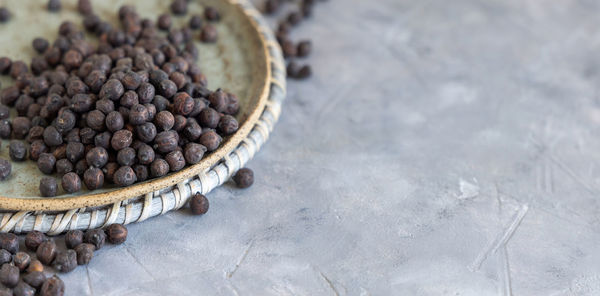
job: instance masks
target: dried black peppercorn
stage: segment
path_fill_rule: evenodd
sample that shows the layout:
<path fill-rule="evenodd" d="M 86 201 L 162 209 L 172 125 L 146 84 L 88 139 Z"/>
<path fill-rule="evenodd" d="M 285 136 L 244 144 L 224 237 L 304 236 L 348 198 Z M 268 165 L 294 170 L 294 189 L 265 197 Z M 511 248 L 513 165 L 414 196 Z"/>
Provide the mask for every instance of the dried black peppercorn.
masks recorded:
<path fill-rule="evenodd" d="M 24 161 L 27 155 L 27 148 L 23 142 L 21 141 L 16 140 L 12 140 L 11 142 L 10 140 L 9 150 L 9 154 L 10 158 L 14 161 Z"/>
<path fill-rule="evenodd" d="M 108 153 L 106 149 L 101 147 L 93 147 L 86 155 L 86 162 L 90 165 L 94 167 L 99 168 L 103 167 L 108 161 Z"/>
<path fill-rule="evenodd" d="M 213 151 L 217 149 L 220 144 L 222 140 L 221 136 L 216 133 L 216 132 L 212 130 L 208 130 L 208 131 L 203 132 L 198 140 L 198 143 L 201 144 L 207 148 L 207 151 Z"/>
<path fill-rule="evenodd" d="M 83 242 L 83 232 L 80 230 L 70 230 L 66 232 L 65 237 L 64 237 L 67 248 L 73 249 Z"/>
<path fill-rule="evenodd" d="M 128 232 L 126 227 L 124 225 L 120 224 L 112 224 L 107 227 L 105 231 L 107 236 L 108 241 L 113 244 L 121 244 L 126 241 L 127 235 Z"/>
<path fill-rule="evenodd" d="M 102 187 L 104 183 L 104 175 L 102 171 L 98 168 L 94 167 L 91 167 L 84 171 L 83 178 L 84 183 L 89 190 L 94 190 Z"/>
<path fill-rule="evenodd" d="M 70 172 L 63 175 L 61 183 L 63 190 L 68 193 L 73 193 L 78 192 L 81 188 L 81 180 L 79 176 L 75 173 L 74 172 Z"/>
<path fill-rule="evenodd" d="M 46 265 L 50 265 L 54 259 L 56 254 L 56 248 L 57 250 L 56 243 L 52 240 L 48 240 L 46 241 L 41 243 L 38 247 L 36 251 L 36 256 L 39 261 Z"/>
<path fill-rule="evenodd" d="M 84 265 L 89 263 L 93 257 L 95 246 L 92 244 L 87 243 L 84 243 L 77 245 L 74 249 L 77 255 L 77 264 L 80 265 Z"/>
<path fill-rule="evenodd" d="M 28 232 L 25 238 L 25 245 L 29 250 L 33 251 L 37 250 L 37 247 L 43 242 L 47 240 L 47 239 L 46 235 L 39 231 L 35 230 L 34 231 Z"/>
<path fill-rule="evenodd" d="M 185 146 L 184 151 L 184 155 L 185 159 L 188 164 L 195 164 L 199 162 L 203 157 L 203 156 L 207 149 L 202 145 L 195 143 L 189 143 Z"/>
<path fill-rule="evenodd" d="M 40 289 L 40 295 L 43 296 L 60 296 L 64 295 L 65 288 L 64 283 L 60 278 L 55 275 L 55 276 L 52 277 L 47 279 L 44 283 Z"/>
<path fill-rule="evenodd" d="M 19 247 L 18 237 L 15 234 L 11 233 L 0 233 L 0 248 L 8 251 L 13 254 L 14 254 L 18 251 Z"/>
<path fill-rule="evenodd" d="M 95 249 L 98 250 L 103 246 L 105 242 L 106 236 L 103 230 L 99 229 L 90 229 L 85 232 L 84 237 L 84 242 L 87 243 L 94 245 Z"/>
<path fill-rule="evenodd" d="M 150 172 L 152 177 L 161 177 L 165 175 L 169 172 L 169 165 L 166 160 L 162 159 L 156 159 L 151 163 L 150 168 Z"/>
<path fill-rule="evenodd" d="M 1 158 L 0 159 L 0 181 L 2 181 L 9 177 L 11 173 L 11 168 L 12 168 L 11 164 L 8 160 Z"/>
<path fill-rule="evenodd" d="M 237 131 L 239 126 L 237 121 L 233 116 L 229 115 L 224 115 L 220 120 L 218 126 L 219 131 L 221 131 L 223 135 L 228 135 L 232 134 Z"/>
<path fill-rule="evenodd" d="M 213 43 L 217 41 L 218 36 L 216 28 L 212 25 L 209 24 L 204 26 L 201 30 L 201 38 L 202 42 L 209 43 Z"/>
<path fill-rule="evenodd" d="M 37 164 L 39 170 L 45 174 L 52 174 L 54 170 L 56 159 L 53 154 L 49 153 L 43 153 L 38 157 Z"/>
<path fill-rule="evenodd" d="M 19 270 L 20 269 L 15 266 L 14 266 L 7 263 L 4 263 L 0 269 L 0 283 L 1 283 L 5 286 L 11 288 L 16 286 L 18 282 L 19 278 Z"/>
<path fill-rule="evenodd" d="M 25 252 L 17 252 L 13 257 L 13 262 L 16 267 L 18 267 L 21 272 L 25 270 L 29 265 L 31 261 L 31 258 L 29 254 Z"/>
<path fill-rule="evenodd" d="M 195 193 L 191 198 L 189 202 L 190 207 L 191 211 L 194 215 L 202 215 L 206 213 L 208 211 L 209 207 L 209 202 L 207 198 L 203 195 L 200 193 Z"/>
<path fill-rule="evenodd" d="M 164 157 L 167 162 L 171 171 L 178 171 L 182 169 L 185 165 L 186 164 L 185 159 L 181 151 L 177 150 L 176 150 L 169 153 Z"/>
<path fill-rule="evenodd" d="M 254 180 L 254 175 L 252 170 L 248 168 L 241 168 L 233 177 L 233 179 L 239 188 L 247 188 L 251 186 L 253 184 Z"/>
<path fill-rule="evenodd" d="M 75 251 L 71 249 L 66 249 L 68 250 L 58 252 L 55 257 L 53 262 L 53 266 L 57 271 L 62 272 L 69 272 L 73 270 L 77 267 L 77 255 Z"/>
<path fill-rule="evenodd" d="M 40 189 L 40 194 L 44 197 L 51 197 L 56 196 L 58 190 L 58 186 L 56 181 L 54 178 L 50 177 L 45 177 L 40 180 L 39 191 Z"/>

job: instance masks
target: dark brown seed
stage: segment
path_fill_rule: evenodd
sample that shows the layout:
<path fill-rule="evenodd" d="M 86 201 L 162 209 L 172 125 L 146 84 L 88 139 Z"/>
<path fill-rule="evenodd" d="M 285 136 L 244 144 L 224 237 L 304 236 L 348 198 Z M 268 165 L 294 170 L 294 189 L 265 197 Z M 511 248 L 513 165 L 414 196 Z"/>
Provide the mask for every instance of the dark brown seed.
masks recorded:
<path fill-rule="evenodd" d="M 84 175 L 84 172 L 88 169 L 89 165 L 87 163 L 85 159 L 80 159 L 82 160 L 77 161 L 75 165 L 75 169 L 74 172 L 80 176 L 80 177 Z"/>
<path fill-rule="evenodd" d="M 99 96 L 102 99 L 108 99 L 114 101 L 119 100 L 124 93 L 125 91 L 124 87 L 120 81 L 116 79 L 109 79 L 104 85 L 101 89 Z"/>
<path fill-rule="evenodd" d="M 166 131 L 170 130 L 173 126 L 174 124 L 174 117 L 172 113 L 168 111 L 164 110 L 166 111 L 160 111 L 156 116 L 154 120 L 155 123 L 158 128 L 162 131 Z"/>
<path fill-rule="evenodd" d="M 89 15 L 93 12 L 93 8 L 90 0 L 78 0 L 77 9 L 79 13 L 85 15 Z"/>
<path fill-rule="evenodd" d="M 74 249 L 77 255 L 77 264 L 80 265 L 85 265 L 89 263 L 93 257 L 95 246 L 92 244 L 86 243 L 82 243 L 75 247 Z"/>
<path fill-rule="evenodd" d="M 73 193 L 78 192 L 81 188 L 81 180 L 79 176 L 76 173 L 72 172 L 68 172 L 62 177 L 62 181 L 61 183 L 63 190 L 68 193 Z"/>
<path fill-rule="evenodd" d="M 13 295 L 16 296 L 34 296 L 36 291 L 35 289 L 26 283 L 22 281 L 21 280 L 13 290 Z"/>
<path fill-rule="evenodd" d="M 296 56 L 297 54 L 297 47 L 291 40 L 287 39 L 288 40 L 284 40 L 281 45 L 282 51 L 285 58 L 292 58 Z"/>
<path fill-rule="evenodd" d="M 109 114 L 111 112 L 115 110 L 114 102 L 110 100 L 106 99 L 102 99 L 97 101 L 96 102 L 96 109 L 99 110 L 105 114 Z"/>
<path fill-rule="evenodd" d="M 185 159 L 188 164 L 195 164 L 199 162 L 203 157 L 203 156 L 207 149 L 202 145 L 195 143 L 189 143 L 185 146 L 184 151 L 184 155 Z"/>
<path fill-rule="evenodd" d="M 299 24 L 302 19 L 302 15 L 301 13 L 297 11 L 292 11 L 294 12 L 290 12 L 287 17 L 287 21 L 293 26 Z"/>
<path fill-rule="evenodd" d="M 216 21 L 220 20 L 220 15 L 217 9 L 209 6 L 210 7 L 206 7 L 204 11 L 204 14 L 207 20 L 212 21 Z"/>
<path fill-rule="evenodd" d="M 78 79 L 70 79 L 66 82 L 66 86 L 67 94 L 72 97 L 73 96 L 77 94 L 84 94 L 88 92 L 89 88 L 81 79 L 77 78 Z"/>
<path fill-rule="evenodd" d="M 85 170 L 83 179 L 86 186 L 89 190 L 94 190 L 102 187 L 104 183 L 104 175 L 102 171 L 98 168 L 94 167 L 91 167 L 86 170 Z"/>
<path fill-rule="evenodd" d="M 5 286 L 11 288 L 16 286 L 18 282 L 19 278 L 19 268 L 18 268 L 7 263 L 2 265 L 0 269 L 0 282 Z"/>
<path fill-rule="evenodd" d="M 43 264 L 38 260 L 36 259 L 31 261 L 27 270 L 27 272 L 31 273 L 34 272 L 41 272 L 45 269 L 44 268 Z M 35 251 L 34 252 L 35 254 Z"/>
<path fill-rule="evenodd" d="M 124 225 L 120 224 L 110 224 L 106 229 L 106 233 L 108 241 L 113 244 L 121 244 L 126 241 L 127 235 L 128 232 L 126 227 Z"/>
<path fill-rule="evenodd" d="M 155 159 L 152 163 L 150 167 L 150 172 L 152 177 L 161 177 L 165 175 L 169 172 L 169 165 L 166 160 L 162 159 Z"/>
<path fill-rule="evenodd" d="M 310 66 L 309 65 L 305 65 L 301 67 L 296 77 L 295 78 L 301 79 L 305 79 L 311 76 L 312 75 L 312 71 Z"/>
<path fill-rule="evenodd" d="M 11 126 L 10 122 L 7 120 L 0 120 L 0 137 L 4 139 L 6 139 L 10 137 L 12 129 Z"/>
<path fill-rule="evenodd" d="M 158 17 L 157 24 L 158 28 L 161 30 L 167 30 L 171 27 L 172 23 L 171 17 L 167 14 L 162 14 Z"/>
<path fill-rule="evenodd" d="M 122 187 L 131 185 L 136 182 L 136 177 L 135 173 L 131 167 L 127 166 L 121 166 L 115 173 L 113 177 L 113 182 L 117 185 Z"/>
<path fill-rule="evenodd" d="M 138 161 L 140 164 L 147 165 L 151 164 L 155 157 L 155 153 L 153 149 L 148 145 L 145 144 L 140 146 L 137 150 L 137 155 Z"/>
<path fill-rule="evenodd" d="M 42 286 L 40 290 L 40 296 L 62 296 L 64 295 L 65 287 L 64 283 L 58 276 L 54 275 L 53 277 L 47 279 Z"/>
<path fill-rule="evenodd" d="M 0 23 L 4 23 L 11 19 L 11 14 L 9 10 L 5 7 L 0 7 Z"/>
<path fill-rule="evenodd" d="M 165 98 L 159 95 L 158 95 L 153 98 L 152 103 L 156 108 L 158 112 L 160 112 L 166 110 L 170 102 Z"/>
<path fill-rule="evenodd" d="M 142 82 L 142 80 L 141 76 L 137 73 L 132 71 L 129 71 L 125 73 L 125 75 L 121 81 L 126 90 L 134 90 L 138 88 Z"/>
<path fill-rule="evenodd" d="M 185 159 L 181 151 L 177 150 L 176 150 L 169 153 L 165 156 L 165 159 L 169 165 L 170 171 L 178 171 L 182 169 L 185 165 L 186 164 Z"/>
<path fill-rule="evenodd" d="M 213 43 L 217 41 L 218 36 L 216 28 L 212 25 L 208 24 L 209 25 L 206 25 L 202 28 L 200 37 L 202 42 L 209 43 Z"/>
<path fill-rule="evenodd" d="M 29 130 L 31 127 L 31 121 L 29 118 L 25 117 L 17 117 L 13 119 L 12 123 L 12 127 L 13 133 L 16 138 L 23 139 L 28 134 Z"/>
<path fill-rule="evenodd" d="M 221 131 L 221 133 L 225 135 L 229 135 L 235 133 L 238 129 L 239 126 L 237 121 L 233 116 L 229 115 L 224 115 L 220 120 L 218 126 L 219 131 Z"/>
<path fill-rule="evenodd" d="M 79 113 L 88 112 L 92 107 L 94 103 L 93 98 L 88 94 L 77 94 L 72 97 L 71 102 L 71 106 L 72 110 Z"/>
<path fill-rule="evenodd" d="M 37 164 L 37 165 L 40 171 L 45 174 L 52 174 L 56 163 L 56 159 L 53 154 L 49 153 L 43 153 L 38 157 Z"/>
<path fill-rule="evenodd" d="M 65 159 L 61 159 L 57 160 L 56 165 L 56 170 L 59 175 L 64 175 L 73 171 L 74 170 L 74 166 L 68 159 L 64 158 Z"/>
<path fill-rule="evenodd" d="M 122 166 L 131 166 L 135 163 L 136 155 L 136 150 L 130 147 L 126 147 L 126 148 L 120 150 L 117 154 L 117 162 Z"/>
<path fill-rule="evenodd" d="M 62 251 L 57 253 L 53 262 L 53 266 L 57 271 L 62 272 L 69 272 L 73 270 L 77 267 L 77 255 L 75 251 L 71 249 L 66 249 L 68 250 Z"/>
<path fill-rule="evenodd" d="M 202 16 L 195 14 L 197 15 L 192 15 L 189 22 L 189 27 L 192 29 L 198 29 L 202 27 Z"/>
<path fill-rule="evenodd" d="M 190 141 L 196 141 L 200 136 L 202 132 L 202 128 L 200 126 L 195 120 L 191 119 L 190 119 L 187 124 L 183 131 L 183 135 Z"/>
<path fill-rule="evenodd" d="M 106 164 L 102 170 L 106 179 L 106 181 L 110 183 L 114 183 L 114 174 L 116 171 L 120 166 L 115 162 L 110 162 Z"/>
<path fill-rule="evenodd" d="M 42 153 L 46 153 L 48 150 L 48 148 L 42 140 L 36 140 L 31 143 L 30 148 L 30 152 L 29 156 L 31 160 L 37 161 Z"/>
<path fill-rule="evenodd" d="M 153 85 L 149 83 L 145 82 L 144 82 L 142 83 L 141 83 L 137 90 L 137 92 L 139 103 L 144 104 L 151 103 L 155 96 L 155 89 Z"/>
<path fill-rule="evenodd" d="M 92 92 L 97 93 L 99 92 L 106 81 L 107 77 L 106 76 L 102 71 L 98 70 L 94 70 L 89 73 L 85 78 L 85 82 L 89 87 Z"/>
<path fill-rule="evenodd" d="M 280 0 L 267 0 L 265 3 L 265 12 L 268 14 L 273 14 L 278 10 L 280 2 Z"/>
<path fill-rule="evenodd" d="M 40 37 L 36 37 L 32 42 L 32 45 L 35 50 L 39 53 L 41 54 L 41 53 L 45 52 L 49 45 L 49 42 L 45 39 Z"/>
<path fill-rule="evenodd" d="M 28 68 L 26 63 L 25 62 L 18 60 L 20 61 L 14 61 L 11 66 L 10 73 L 10 75 L 13 77 L 11 78 L 17 79 L 28 72 Z"/>
<path fill-rule="evenodd" d="M 148 143 L 154 140 L 157 134 L 157 131 L 155 125 L 149 122 L 146 122 L 145 124 L 139 125 L 135 127 L 136 135 L 138 139 L 139 140 L 145 143 Z"/>
<path fill-rule="evenodd" d="M 88 126 L 96 131 L 104 131 L 105 127 L 105 114 L 98 110 L 93 110 L 88 113 L 86 118 L 86 122 Z"/>
<path fill-rule="evenodd" d="M 223 112 L 226 110 L 228 101 L 227 95 L 223 90 L 219 89 L 209 95 L 208 99 L 212 108 L 219 112 Z"/>
<path fill-rule="evenodd" d="M 75 163 L 81 159 L 85 154 L 85 148 L 83 144 L 78 142 L 71 142 L 67 144 L 66 149 L 66 155 L 67 159 L 73 163 Z"/>
<path fill-rule="evenodd" d="M 84 144 L 90 144 L 94 143 L 94 137 L 96 136 L 96 132 L 90 128 L 89 127 L 85 127 L 80 130 L 80 135 L 81 143 Z"/>
<path fill-rule="evenodd" d="M 133 125 L 140 125 L 144 123 L 148 120 L 149 116 L 148 111 L 145 106 L 140 104 L 135 104 L 137 105 L 132 106 L 130 110 L 129 117 L 129 123 Z"/>
<path fill-rule="evenodd" d="M 85 232 L 84 237 L 84 242 L 87 243 L 94 245 L 95 249 L 95 250 L 99 250 L 104 244 L 105 242 L 106 236 L 103 230 L 99 229 L 90 229 Z"/>
<path fill-rule="evenodd" d="M 208 211 L 209 207 L 209 202 L 207 198 L 203 195 L 199 193 L 195 193 L 191 198 L 189 202 L 190 207 L 191 211 L 194 215 L 202 215 L 206 213 Z"/>
<path fill-rule="evenodd" d="M 8 119 L 10 116 L 10 111 L 9 107 L 2 105 L 0 105 L 0 119 Z"/>
<path fill-rule="evenodd" d="M 46 127 L 43 133 L 43 137 L 45 144 L 51 147 L 58 146 L 62 144 L 63 143 L 63 139 L 61 134 L 57 129 L 57 128 L 53 126 L 50 126 Z"/>
<path fill-rule="evenodd" d="M 0 101 L 2 104 L 12 106 L 15 101 L 16 101 L 20 94 L 20 92 L 19 88 L 15 85 L 4 88 L 0 92 Z"/>
<path fill-rule="evenodd" d="M 175 15 L 185 15 L 187 12 L 187 1 L 185 0 L 173 0 L 170 6 L 171 12 Z"/>
<path fill-rule="evenodd" d="M 0 74 L 8 74 L 8 72 L 10 69 L 12 62 L 12 61 L 10 58 L 6 57 L 1 57 L 0 60 Z M 0 9 L 0 17 L 1 15 L 2 10 L 6 10 L 4 9 L 6 8 L 2 7 Z M 0 21 L 1 23 L 1 19 Z"/>
<path fill-rule="evenodd" d="M 54 259 L 56 254 L 56 245 L 54 241 L 53 240 L 49 240 L 40 244 L 37 249 L 36 254 L 37 259 L 45 265 L 50 265 Z"/>
<path fill-rule="evenodd" d="M 179 137 L 177 133 L 177 132 L 171 130 L 169 131 L 164 131 L 158 134 L 155 139 L 156 148 L 159 152 L 163 153 L 167 153 L 173 151 L 178 147 Z"/>
<path fill-rule="evenodd" d="M 215 131 L 209 130 L 210 131 L 203 132 L 198 140 L 198 143 L 201 144 L 207 148 L 207 151 L 212 151 L 216 150 L 219 146 L 222 140 L 221 136 L 216 133 Z"/>
<path fill-rule="evenodd" d="M 66 158 L 66 144 L 65 144 L 58 146 L 51 148 L 52 154 L 57 160 Z"/>
<path fill-rule="evenodd" d="M 132 169 L 134 170 L 136 176 L 137 182 L 142 182 L 148 179 L 149 174 L 148 167 L 144 165 L 136 164 L 137 165 L 133 165 Z"/>
<path fill-rule="evenodd" d="M 52 12 L 55 12 L 60 10 L 61 8 L 61 1 L 59 0 L 49 0 L 47 6 L 48 10 Z"/>
<path fill-rule="evenodd" d="M 254 180 L 254 175 L 252 170 L 248 168 L 241 168 L 233 177 L 233 179 L 239 188 L 247 188 L 251 186 L 253 184 Z"/>
<path fill-rule="evenodd" d="M 83 57 L 81 53 L 75 50 L 71 49 L 66 52 L 63 57 L 62 60 L 63 65 L 68 69 L 75 69 L 79 67 L 82 63 L 83 61 Z"/>
<path fill-rule="evenodd" d="M 176 114 L 184 115 L 185 116 L 191 113 L 193 110 L 195 103 L 195 102 L 192 97 L 190 97 L 187 93 L 183 92 L 179 93 L 177 93 L 173 99 L 173 109 Z"/>
<path fill-rule="evenodd" d="M 51 197 L 56 196 L 58 190 L 58 186 L 56 181 L 57 180 L 52 177 L 45 177 L 40 180 L 40 183 L 39 188 L 40 194 L 44 197 Z"/>
<path fill-rule="evenodd" d="M 21 272 L 26 270 L 29 265 L 31 261 L 31 258 L 29 254 L 25 252 L 17 252 L 13 257 L 13 262 L 16 267 L 18 267 Z"/>
<path fill-rule="evenodd" d="M 21 141 L 16 140 L 12 140 L 11 142 L 10 140 L 9 150 L 9 154 L 10 158 L 14 161 L 24 161 L 27 156 L 27 148 L 23 142 Z"/>
<path fill-rule="evenodd" d="M 47 239 L 46 235 L 39 231 L 35 230 L 28 233 L 27 234 L 25 238 L 25 246 L 31 251 L 35 251 L 39 245 L 43 242 L 47 240 Z"/>
<path fill-rule="evenodd" d="M 66 232 L 65 237 L 64 237 L 67 248 L 73 249 L 75 248 L 82 243 L 83 243 L 83 232 L 80 230 L 70 230 Z"/>
<path fill-rule="evenodd" d="M 19 247 L 19 243 L 18 238 L 15 234 L 11 233 L 0 233 L 0 248 L 8 251 L 13 254 L 14 254 L 18 251 Z"/>
<path fill-rule="evenodd" d="M 106 149 L 102 147 L 93 147 L 86 155 L 86 162 L 90 165 L 94 167 L 99 168 L 103 167 L 108 161 L 108 153 Z"/>
<path fill-rule="evenodd" d="M 1 158 L 0 159 L 0 181 L 2 181 L 9 177 L 11 173 L 11 164 L 8 160 Z"/>
<path fill-rule="evenodd" d="M 41 271 L 31 271 L 33 272 L 29 272 L 25 275 L 22 278 L 24 282 L 37 289 L 41 287 L 46 279 L 46 278 L 45 274 Z"/>
<path fill-rule="evenodd" d="M 166 98 L 171 98 L 177 91 L 177 87 L 173 81 L 167 79 L 162 81 L 158 84 L 157 89 L 158 93 Z"/>
<path fill-rule="evenodd" d="M 106 115 L 105 122 L 105 124 L 108 130 L 112 132 L 115 132 L 124 128 L 124 120 L 122 116 L 119 112 L 115 111 L 112 111 Z"/>
<path fill-rule="evenodd" d="M 297 56 L 300 57 L 305 57 L 309 55 L 311 51 L 312 47 L 312 45 L 311 41 L 307 40 L 303 40 L 298 43 L 297 50 Z"/>
<path fill-rule="evenodd" d="M 12 260 L 12 255 L 9 251 L 2 249 L 0 249 L 0 265 L 7 263 L 10 263 Z"/>
<path fill-rule="evenodd" d="M 76 123 L 76 115 L 71 111 L 67 109 L 65 110 L 60 111 L 55 124 L 57 130 L 62 134 L 67 132 L 71 130 L 75 127 Z"/>
<path fill-rule="evenodd" d="M 118 151 L 122 149 L 130 146 L 132 142 L 132 132 L 128 130 L 124 129 L 125 130 L 120 130 L 115 132 L 111 140 L 111 146 L 114 150 Z"/>

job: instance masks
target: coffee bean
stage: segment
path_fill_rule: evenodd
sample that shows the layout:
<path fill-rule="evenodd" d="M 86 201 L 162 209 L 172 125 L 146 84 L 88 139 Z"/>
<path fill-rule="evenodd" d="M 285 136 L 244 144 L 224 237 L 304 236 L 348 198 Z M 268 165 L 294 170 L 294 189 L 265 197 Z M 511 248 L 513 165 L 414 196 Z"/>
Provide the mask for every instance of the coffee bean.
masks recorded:
<path fill-rule="evenodd" d="M 108 153 L 106 149 L 101 147 L 93 147 L 86 155 L 86 162 L 90 165 L 94 167 L 99 168 L 103 167 L 108 161 Z"/>
<path fill-rule="evenodd" d="M 247 188 L 251 186 L 253 184 L 254 180 L 254 175 L 252 170 L 248 168 L 241 168 L 233 177 L 233 179 L 239 188 Z"/>
<path fill-rule="evenodd" d="M 74 248 L 75 252 L 76 252 L 77 262 L 78 265 L 85 265 L 89 263 L 93 257 L 94 249 L 95 251 L 95 246 L 92 244 L 87 243 L 83 243 L 78 245 Z"/>
<path fill-rule="evenodd" d="M 56 245 L 54 241 L 52 240 L 47 240 L 49 241 L 42 242 L 38 247 L 36 252 L 36 256 L 39 261 L 46 265 L 50 265 L 54 259 L 56 255 Z"/>
<path fill-rule="evenodd" d="M 200 37 L 202 42 L 209 43 L 213 43 L 217 41 L 218 36 L 216 28 L 212 25 L 208 24 L 201 29 L 201 33 Z"/>
<path fill-rule="evenodd" d="M 21 272 L 25 271 L 28 267 L 31 261 L 31 258 L 29 254 L 25 252 L 17 252 L 13 257 L 13 262 L 16 267 L 18 267 Z"/>
<path fill-rule="evenodd" d="M 11 288 L 16 286 L 18 282 L 19 278 L 19 268 L 9 264 L 7 263 L 2 265 L 0 269 L 0 283 L 1 283 L 5 286 Z"/>
<path fill-rule="evenodd" d="M 189 143 L 185 146 L 184 151 L 184 155 L 185 159 L 188 164 L 195 164 L 199 162 L 203 157 L 203 156 L 207 149 L 202 145 L 195 143 Z"/>
<path fill-rule="evenodd" d="M 216 21 L 220 20 L 220 15 L 217 9 L 209 6 L 210 7 L 206 7 L 204 11 L 205 18 L 210 21 Z"/>
<path fill-rule="evenodd" d="M 41 154 L 40 154 L 37 161 L 37 165 L 40 171 L 45 174 L 52 174 L 56 163 L 56 159 L 53 154 L 49 153 L 43 153 Z"/>
<path fill-rule="evenodd" d="M 229 135 L 235 133 L 238 129 L 238 123 L 236 119 L 233 116 L 229 115 L 224 115 L 220 120 L 218 125 L 218 129 L 225 135 Z"/>
<path fill-rule="evenodd" d="M 9 177 L 11 173 L 11 164 L 8 160 L 1 158 L 0 159 L 0 181 L 2 181 Z"/>
<path fill-rule="evenodd" d="M 86 170 L 85 171 L 83 175 L 83 180 L 88 190 L 93 190 L 98 189 L 102 187 L 104 183 L 104 175 L 102 171 L 98 168 L 94 167 L 91 167 Z"/>
<path fill-rule="evenodd" d="M 44 273 L 40 271 L 31 271 L 22 277 L 23 281 L 32 287 L 39 289 L 43 284 L 46 279 L 46 277 Z M 38 262 L 40 261 L 35 260 Z"/>
<path fill-rule="evenodd" d="M 27 233 L 26 237 L 25 238 L 25 247 L 31 251 L 35 251 L 39 245 L 43 242 L 47 240 L 47 239 L 46 235 L 39 231 L 35 230 L 32 231 Z"/>
<path fill-rule="evenodd" d="M 27 148 L 23 142 L 21 141 L 16 140 L 12 140 L 10 141 L 9 150 L 9 154 L 10 158 L 14 161 L 24 161 L 27 155 Z"/>
<path fill-rule="evenodd" d="M 106 236 L 103 230 L 99 229 L 90 229 L 85 232 L 84 237 L 84 242 L 87 243 L 94 245 L 95 249 L 95 250 L 99 250 L 104 244 L 105 242 Z"/>
<path fill-rule="evenodd" d="M 78 192 L 81 188 L 81 180 L 79 176 L 76 173 L 72 172 L 68 172 L 62 177 L 62 181 L 61 184 L 64 191 L 68 193 L 73 193 Z"/>
<path fill-rule="evenodd" d="M 55 257 L 53 262 L 53 266 L 57 271 L 62 272 L 69 272 L 75 269 L 78 264 L 77 259 L 77 255 L 75 251 L 76 250 L 68 249 L 67 250 L 58 252 Z"/>
<path fill-rule="evenodd" d="M 56 196 L 58 190 L 58 186 L 56 180 L 52 177 L 45 177 L 40 180 L 39 191 L 40 189 L 40 194 L 44 197 L 52 197 Z"/>
<path fill-rule="evenodd" d="M 41 53 L 45 52 L 49 45 L 49 43 L 46 39 L 39 37 L 37 38 L 35 38 L 32 43 L 33 48 L 39 53 L 41 54 Z"/>
<path fill-rule="evenodd" d="M 0 248 L 8 251 L 13 254 L 14 254 L 18 251 L 19 247 L 19 243 L 18 238 L 15 234 L 11 233 L 0 233 Z"/>
<path fill-rule="evenodd" d="M 207 148 L 207 151 L 213 151 L 217 149 L 220 144 L 222 140 L 221 136 L 216 133 L 215 131 L 209 130 L 210 131 L 203 132 L 198 140 L 198 143 L 201 144 Z"/>
<path fill-rule="evenodd" d="M 18 282 L 16 286 L 13 290 L 13 295 L 16 296 L 34 296 L 36 291 L 35 289 L 26 283 L 22 281 Z"/>
<path fill-rule="evenodd" d="M 60 278 L 55 275 L 52 277 L 47 279 L 42 286 L 40 290 L 40 296 L 63 296 L 64 294 L 65 288 L 64 283 Z"/>
<path fill-rule="evenodd" d="M 121 244 L 126 241 L 127 235 L 128 232 L 126 227 L 124 225 L 120 224 L 112 224 L 107 227 L 105 231 L 107 236 L 108 241 L 113 244 Z"/>
<path fill-rule="evenodd" d="M 195 193 L 191 198 L 189 202 L 190 207 L 191 211 L 194 215 L 202 215 L 206 213 L 208 211 L 209 207 L 209 202 L 207 198 L 203 195 L 199 193 Z"/>
<path fill-rule="evenodd" d="M 169 171 L 169 165 L 166 160 L 162 159 L 156 159 L 151 163 L 150 168 L 150 173 L 152 177 L 161 177 L 166 175 Z"/>

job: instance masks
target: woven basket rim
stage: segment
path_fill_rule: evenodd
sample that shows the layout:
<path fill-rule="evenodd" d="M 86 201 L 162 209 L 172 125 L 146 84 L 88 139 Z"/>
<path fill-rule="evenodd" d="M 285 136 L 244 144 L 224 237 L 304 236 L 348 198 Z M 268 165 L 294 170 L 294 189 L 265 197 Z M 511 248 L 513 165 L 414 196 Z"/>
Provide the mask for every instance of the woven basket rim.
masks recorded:
<path fill-rule="evenodd" d="M 245 9 L 239 0 L 224 0 L 240 11 L 253 29 L 252 32 L 259 41 L 263 63 L 260 67 L 265 69 L 260 78 L 263 82 L 257 104 L 254 104 L 246 119 L 240 126 L 237 132 L 225 140 L 219 148 L 211 153 L 200 162 L 164 177 L 154 179 L 127 187 L 109 191 L 75 196 L 47 198 L 20 198 L 0 196 L 0 209 L 7 211 L 64 211 L 89 207 L 101 207 L 138 197 L 152 192 L 156 192 L 162 189 L 171 187 L 182 181 L 196 176 L 209 170 L 241 144 L 243 140 L 247 138 L 252 129 L 258 121 L 266 105 L 269 96 L 272 58 L 268 49 L 268 43 L 264 35 L 264 31 L 254 18 L 256 11 Z"/>

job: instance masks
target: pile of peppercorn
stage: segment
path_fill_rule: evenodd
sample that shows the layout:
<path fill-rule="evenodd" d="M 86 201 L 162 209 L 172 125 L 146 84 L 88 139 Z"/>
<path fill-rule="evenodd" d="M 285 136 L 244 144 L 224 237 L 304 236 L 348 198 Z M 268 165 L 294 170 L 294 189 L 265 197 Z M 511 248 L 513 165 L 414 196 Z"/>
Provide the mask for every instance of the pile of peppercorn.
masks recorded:
<path fill-rule="evenodd" d="M 86 40 L 82 31 L 71 21 L 63 22 L 58 29 L 60 35 L 52 44 L 42 37 L 33 40 L 32 45 L 39 55 L 32 59 L 29 66 L 23 61 L 12 61 L 6 57 L 0 58 L 0 73 L 12 76 L 16 83 L 0 90 L 0 137 L 11 140 L 8 151 L 12 161 L 34 160 L 41 172 L 50 176 L 41 179 L 39 189 L 42 196 L 54 196 L 58 194 L 59 183 L 52 175 L 56 173 L 61 178 L 60 185 L 66 194 L 78 192 L 84 186 L 90 190 L 101 188 L 106 184 L 126 186 L 181 170 L 187 165 L 198 163 L 206 153 L 218 148 L 223 138 L 237 131 L 238 123 L 234 116 L 239 110 L 239 100 L 235 95 L 219 89 L 212 91 L 206 88 L 207 82 L 196 62 L 199 52 L 193 41 L 216 42 L 217 32 L 212 23 L 220 20 L 220 13 L 210 6 L 205 9 L 204 16 L 192 15 L 187 26 L 174 28 L 169 14 L 161 14 L 156 23 L 149 19 L 142 19 L 132 6 L 124 5 L 118 11 L 120 26 L 114 26 L 95 15 L 90 0 L 79 0 L 78 11 L 83 15 L 83 27 L 98 37 L 98 43 L 94 44 Z M 181 15 L 187 14 L 187 0 L 174 0 L 170 6 L 172 14 Z M 11 173 L 10 162 L 0 158 L 0 179 L 6 179 Z M 48 10 L 53 11 L 61 9 L 60 0 L 48 2 Z M 9 107 L 16 109 L 17 117 L 9 119 Z"/>

